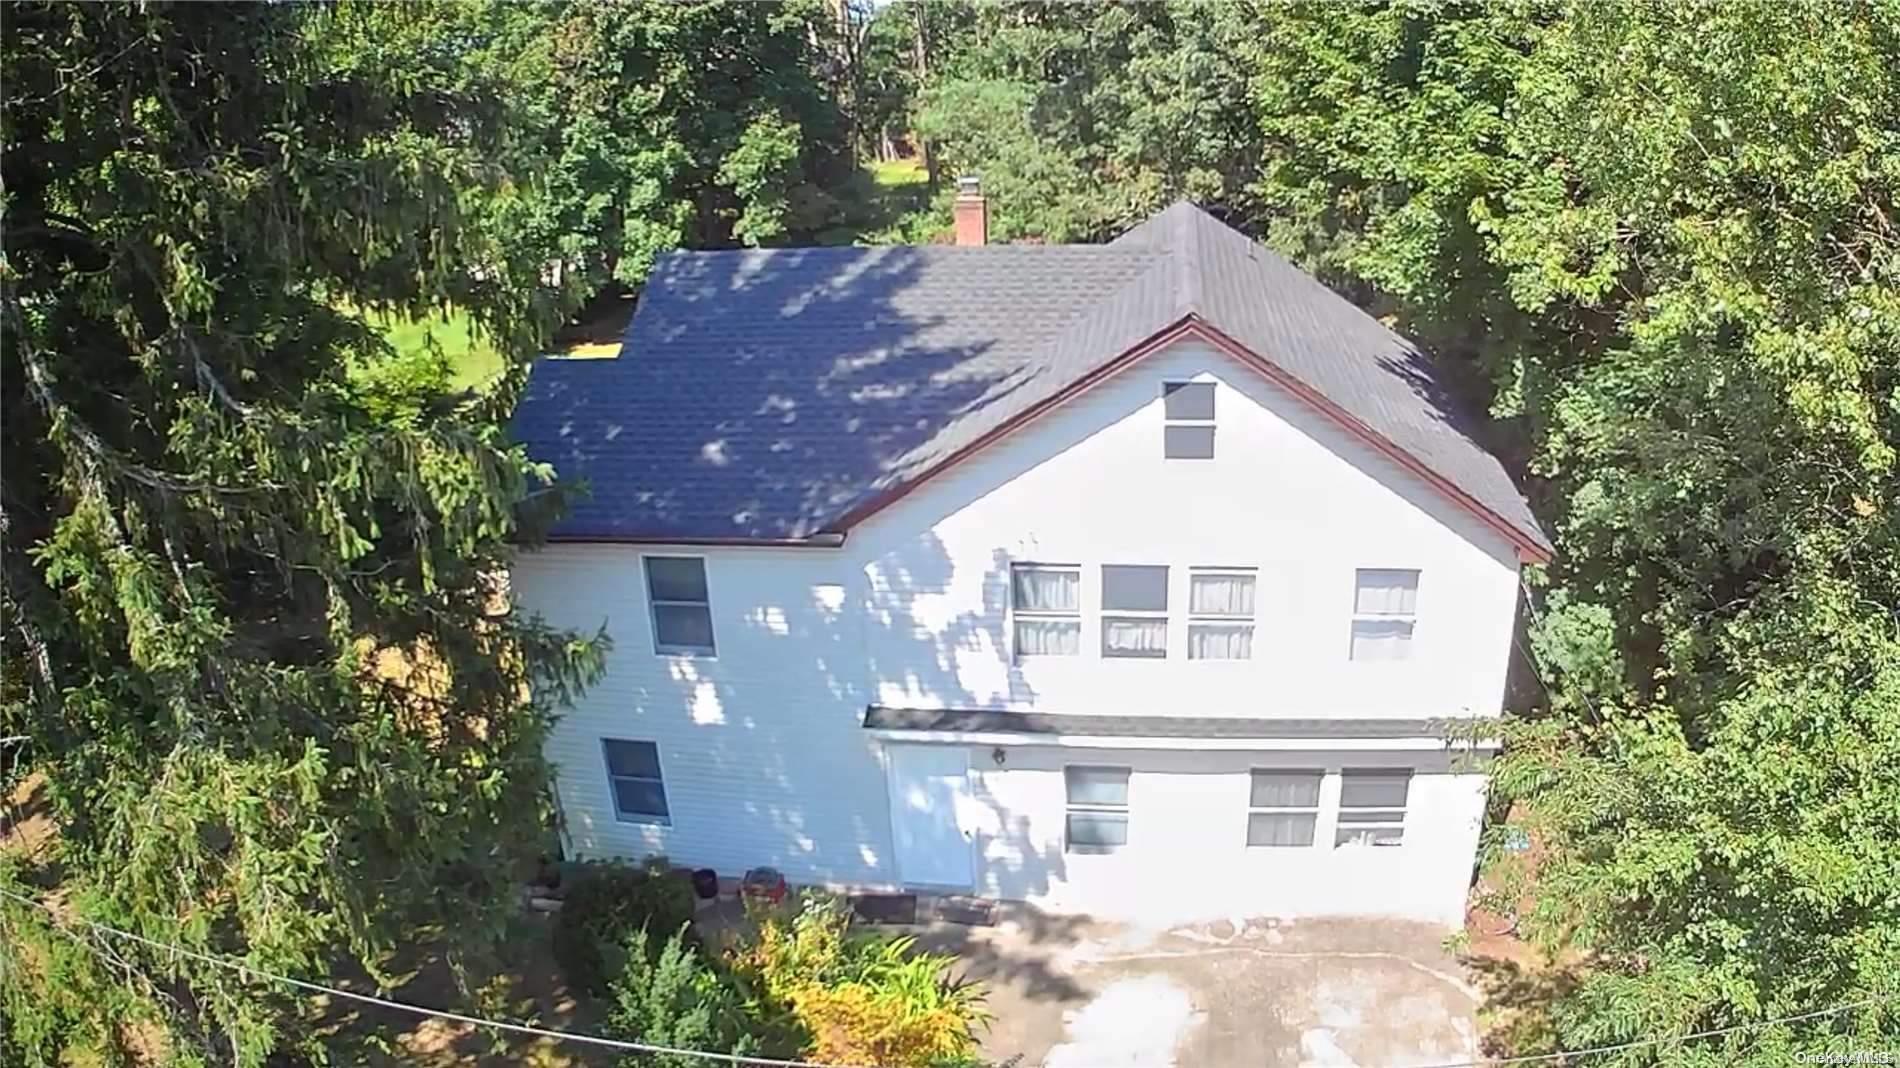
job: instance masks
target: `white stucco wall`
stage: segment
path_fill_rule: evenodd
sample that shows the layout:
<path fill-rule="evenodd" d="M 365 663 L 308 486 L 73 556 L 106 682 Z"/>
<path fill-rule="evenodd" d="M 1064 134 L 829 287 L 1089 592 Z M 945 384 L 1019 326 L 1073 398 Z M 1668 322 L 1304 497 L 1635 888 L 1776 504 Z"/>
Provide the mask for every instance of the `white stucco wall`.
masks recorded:
<path fill-rule="evenodd" d="M 1067 713 L 1315 718 L 1496 715 L 1501 700 L 1516 597 L 1516 556 L 1503 537 L 1252 371 L 1193 341 L 1147 359 L 1004 439 L 863 523 L 839 550 L 557 545 L 520 556 L 513 578 L 520 605 L 558 625 L 590 630 L 605 623 L 616 640 L 605 677 L 562 721 L 550 743 L 572 844 L 585 855 L 668 853 L 675 861 L 733 872 L 769 863 L 796 879 L 874 886 L 896 882 L 880 743 L 857 725 L 866 703 Z M 1066 858 L 1061 855 L 1061 752 L 1020 746 L 998 770 L 983 747 L 972 760 L 972 788 L 1016 828 L 984 837 L 976 883 L 985 892 L 1107 912 L 1132 911 L 1157 888 L 1101 872 L 1180 871 L 1169 879 L 1222 888 L 1182 907 L 1218 913 L 1241 901 L 1260 913 L 1389 912 L 1456 920 L 1482 810 L 1482 777 L 1429 769 L 1430 753 L 1393 756 L 1418 768 L 1404 846 L 1394 850 L 1332 851 L 1329 833 L 1303 858 L 1226 843 L 1214 828 L 1244 819 L 1246 769 L 1274 755 L 1152 753 L 1138 762 L 1144 825 L 1182 827 L 1149 843 L 1171 855 Z M 1018 662 L 1009 654 L 1008 567 L 1013 560 L 1081 564 L 1084 630 L 1081 657 Z M 1169 564 L 1171 625 L 1168 660 L 1103 660 L 1097 655 L 1100 564 Z M 1200 564 L 1259 568 L 1255 660 L 1235 662 L 1185 660 L 1187 568 Z M 705 557 L 719 654 L 711 659 L 655 655 L 640 564 L 643 552 Z M 1417 568 L 1421 573 L 1413 656 L 1397 663 L 1353 663 L 1346 658 L 1355 568 Z M 604 774 L 600 737 L 652 740 L 659 746 L 672 818 L 669 827 L 616 821 Z M 1205 462 L 1163 459 L 1161 382 L 1195 379 L 1217 382 L 1217 458 Z M 1377 764 L 1358 751 L 1347 766 Z"/>

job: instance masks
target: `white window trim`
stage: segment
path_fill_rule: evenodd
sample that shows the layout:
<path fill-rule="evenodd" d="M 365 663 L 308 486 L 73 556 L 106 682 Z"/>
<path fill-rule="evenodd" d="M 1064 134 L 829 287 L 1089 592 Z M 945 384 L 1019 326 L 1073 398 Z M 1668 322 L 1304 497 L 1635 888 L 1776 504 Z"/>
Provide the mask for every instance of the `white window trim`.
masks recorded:
<path fill-rule="evenodd" d="M 1348 661 L 1361 664 L 1402 662 L 1410 659 L 1417 637 L 1419 611 L 1417 602 L 1423 591 L 1423 569 L 1418 567 L 1368 567 L 1354 569 L 1351 593 L 1351 615 L 1348 638 Z M 1369 613 L 1358 610 L 1360 571 L 1391 572 L 1409 572 L 1415 575 L 1413 612 L 1409 613 Z M 1354 658 L 1352 654 L 1353 633 L 1361 623 L 1403 623 L 1410 626 L 1405 639 L 1406 654 L 1384 660 Z"/>
<path fill-rule="evenodd" d="M 1417 773 L 1413 768 L 1391 767 L 1345 767 L 1340 770 L 1340 785 L 1334 820 L 1333 849 L 1396 849 L 1405 846 L 1407 817 L 1412 803 L 1411 789 Z M 1405 803 L 1398 806 L 1383 806 L 1347 805 L 1344 801 L 1346 783 L 1356 775 L 1396 778 L 1404 777 L 1406 785 Z M 1350 828 L 1353 831 L 1368 830 L 1397 829 L 1399 836 L 1398 841 L 1387 843 L 1340 842 L 1337 834 Z M 1399 819 L 1360 823 L 1347 823 L 1340 818 L 1347 812 L 1398 812 Z"/>
<path fill-rule="evenodd" d="M 1064 856 L 1107 856 L 1131 850 L 1134 842 L 1132 803 L 1134 792 L 1133 766 L 1089 763 L 1063 765 L 1064 789 L 1064 818 L 1062 844 Z M 1123 816 L 1128 839 L 1120 846 L 1089 847 L 1080 852 L 1074 851 L 1069 833 L 1069 815 L 1074 812 L 1116 814 Z M 1126 800 L 1120 805 L 1095 802 L 1072 802 L 1068 796 L 1068 771 L 1072 768 L 1094 770 L 1117 771 L 1125 774 L 1127 787 Z"/>
<path fill-rule="evenodd" d="M 1186 610 L 1187 626 L 1186 643 L 1183 648 L 1183 658 L 1208 663 L 1234 662 L 1237 658 L 1196 658 L 1192 656 L 1193 630 L 1196 624 L 1234 625 L 1245 624 L 1253 631 L 1252 637 L 1258 638 L 1257 615 L 1261 590 L 1258 567 L 1191 566 L 1187 569 Z M 1228 614 L 1196 613 L 1193 609 L 1193 583 L 1196 576 L 1225 577 L 1246 577 L 1253 580 L 1255 613 L 1246 615 Z M 1251 654 L 1254 647 L 1250 641 L 1248 661 L 1256 658 Z"/>
<path fill-rule="evenodd" d="M 1177 643 L 1172 620 L 1172 607 L 1161 610 L 1111 609 L 1106 606 L 1106 568 L 1161 568 L 1164 572 L 1164 594 L 1170 606 L 1179 603 L 1173 586 L 1177 570 L 1173 564 L 1113 561 L 1097 564 L 1098 602 L 1100 607 L 1096 630 L 1096 656 L 1102 660 L 1143 662 L 1164 661 L 1174 658 L 1172 652 Z M 1160 621 L 1163 626 L 1163 651 L 1161 656 L 1112 655 L 1108 652 L 1106 631 L 1109 623 L 1118 620 L 1149 622 Z"/>
<path fill-rule="evenodd" d="M 1325 768 L 1309 767 L 1255 767 L 1249 767 L 1247 779 L 1247 823 L 1243 827 L 1243 847 L 1249 849 L 1315 849 L 1321 842 L 1322 821 L 1321 815 L 1324 805 L 1327 774 Z M 1308 774 L 1316 777 L 1314 803 L 1310 806 L 1257 806 L 1252 803 L 1252 781 L 1255 773 L 1282 774 Z M 1251 817 L 1255 814 L 1309 814 L 1313 816 L 1313 838 L 1306 846 L 1256 845 L 1248 840 L 1250 836 Z"/>
<path fill-rule="evenodd" d="M 656 826 L 671 826 L 672 800 L 667 794 L 663 761 L 657 741 L 649 739 L 639 739 L 602 736 L 599 740 L 610 810 L 614 813 L 617 822 Z M 615 788 L 616 779 L 656 782 L 667 805 L 668 816 L 658 816 L 624 812 L 619 808 L 617 792 Z M 653 746 L 655 763 L 661 773 L 657 779 L 644 776 L 618 775 L 614 773 L 608 751 L 608 742 L 623 742 L 633 744 L 649 744 Z"/>
<path fill-rule="evenodd" d="M 1180 380 L 1164 380 L 1161 389 L 1164 435 L 1164 460 L 1210 460 L 1215 457 L 1167 457 L 1165 451 L 1166 427 L 1205 427 L 1212 431 L 1215 443 L 1214 450 L 1217 456 L 1219 439 L 1216 418 L 1174 418 L 1167 415 L 1166 400 L 1171 387 L 1199 385 L 1208 386 L 1216 396 L 1216 417 L 1218 413 L 1218 386 L 1215 382 L 1204 379 L 1184 379 Z"/>
<path fill-rule="evenodd" d="M 687 553 L 668 553 L 641 553 L 641 574 L 647 601 L 650 627 L 655 655 L 668 658 L 717 660 L 717 628 L 712 612 L 711 570 L 706 556 Z M 648 559 L 687 559 L 699 561 L 706 588 L 706 602 L 698 602 L 656 599 L 647 563 Z M 711 647 L 678 646 L 661 642 L 657 609 L 662 605 L 704 607 L 707 613 L 708 629 L 713 639 Z"/>
<path fill-rule="evenodd" d="M 1082 564 L 1050 563 L 1035 561 L 1011 561 L 1008 566 L 1005 623 L 1008 633 L 1012 661 L 1033 660 L 1076 659 L 1083 655 L 1087 630 L 1084 618 L 1084 594 L 1083 585 L 1086 569 Z M 1077 596 L 1075 610 L 1068 612 L 1018 609 L 1015 604 L 1015 574 L 1018 570 L 1029 571 L 1069 571 L 1075 573 Z M 1024 653 L 1017 641 L 1016 622 L 1018 618 L 1033 620 L 1073 621 L 1077 628 L 1077 654 L 1056 654 Z"/>

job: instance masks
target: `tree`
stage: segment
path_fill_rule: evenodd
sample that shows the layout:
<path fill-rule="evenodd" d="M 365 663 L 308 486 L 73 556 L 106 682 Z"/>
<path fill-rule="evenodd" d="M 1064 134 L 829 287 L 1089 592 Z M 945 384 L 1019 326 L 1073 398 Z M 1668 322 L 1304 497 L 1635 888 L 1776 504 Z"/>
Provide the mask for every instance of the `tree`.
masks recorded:
<path fill-rule="evenodd" d="M 1001 240 L 1024 237 L 1056 241 L 1105 240 L 1177 199 L 1190 196 L 1223 213 L 1244 214 L 1259 151 L 1243 96 L 1247 79 L 1217 35 L 1219 25 L 1204 4 L 1149 3 L 1105 6 L 1014 4 L 930 7 L 939 42 L 918 115 L 918 129 L 955 171 L 983 171 L 992 209 L 992 232 Z"/>
<path fill-rule="evenodd" d="M 52 902 L 65 920 L 89 919 L 275 973 L 326 976 L 341 955 L 378 973 L 385 954 L 420 927 L 467 945 L 494 931 L 513 897 L 514 861 L 542 843 L 546 769 L 539 749 L 551 710 L 598 668 L 598 641 L 547 629 L 510 611 L 501 583 L 512 538 L 531 536 L 554 497 L 533 488 L 548 474 L 505 440 L 502 421 L 532 355 L 564 307 L 537 279 L 552 249 L 497 241 L 492 227 L 509 207 L 497 156 L 507 127 L 506 97 L 438 35 L 453 11 L 426 7 L 20 5 L 4 21 L 4 268 L 0 275 L 0 377 L 4 377 L 4 683 L 0 735 L 27 735 L 26 770 L 42 784 L 58 823 L 56 864 L 7 868 L 6 887 Z M 252 1064 L 309 1036 L 286 991 L 174 955 L 101 938 L 79 955 L 47 929 L 48 916 L 8 900 L 0 910 L 0 984 L 8 1058 L 50 1064 L 78 1047 L 160 1043 L 171 1061 Z M 367 409 L 350 371 L 387 354 L 357 311 L 418 313 L 448 305 L 465 310 L 520 361 L 489 397 L 410 397 L 401 418 Z"/>
<path fill-rule="evenodd" d="M 826 226 L 834 207 L 825 191 L 848 174 L 852 161 L 845 118 L 824 70 L 835 25 L 821 0 L 789 3 L 676 3 L 480 5 L 453 9 L 473 65 L 504 83 L 522 118 L 512 137 L 519 149 L 507 166 L 511 176 L 537 193 L 517 219 L 527 234 L 557 244 L 563 263 L 597 285 L 609 280 L 637 285 L 659 253 L 678 247 L 708 248 L 766 244 Z"/>
<path fill-rule="evenodd" d="M 1530 636 L 1549 677 L 1552 709 L 1512 725 L 1495 782 L 1541 846 L 1527 931 L 1584 961 L 1577 986 L 1555 994 L 1536 1053 L 1744 1024 L 1895 994 L 1900 957 L 1900 651 L 1900 534 L 1893 467 L 1900 434 L 1900 235 L 1891 224 L 1900 183 L 1900 8 L 1781 7 L 1770 13 L 1679 5 L 1288 8 L 1242 34 L 1267 161 L 1260 189 L 1275 237 L 1491 385 L 1491 410 L 1543 483 L 1538 499 L 1559 540 Z M 1900 1030 L 1893 1001 L 1702 1043 L 1648 1047 L 1600 1058 L 1604 1063 L 1772 1064 L 1799 1050 L 1875 1048 Z"/>

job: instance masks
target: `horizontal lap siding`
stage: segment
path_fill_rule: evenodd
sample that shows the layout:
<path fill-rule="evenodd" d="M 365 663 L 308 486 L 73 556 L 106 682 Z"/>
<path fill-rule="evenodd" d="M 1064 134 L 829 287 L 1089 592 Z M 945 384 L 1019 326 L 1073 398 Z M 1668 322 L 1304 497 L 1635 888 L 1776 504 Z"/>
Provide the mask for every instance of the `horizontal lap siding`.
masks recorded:
<path fill-rule="evenodd" d="M 561 716 L 546 749 L 558 772 L 559 797 L 571 844 L 580 855 L 638 857 L 663 852 L 676 863 L 734 874 L 764 863 L 797 880 L 878 884 L 890 878 L 889 827 L 878 751 L 859 726 L 858 668 L 840 583 L 829 582 L 832 562 L 798 555 L 724 551 L 707 561 L 718 656 L 713 659 L 657 656 L 653 649 L 638 549 L 618 546 L 554 546 L 519 556 L 513 582 L 522 609 L 538 613 L 555 625 L 591 632 L 605 621 L 614 641 L 604 678 Z M 602 737 L 652 740 L 659 746 L 671 826 L 622 822 L 615 817 L 599 746 Z"/>
<path fill-rule="evenodd" d="M 894 706 L 1011 708 L 1051 713 L 1265 717 L 1425 718 L 1497 715 L 1502 697 L 1519 581 L 1514 550 L 1501 536 L 1372 449 L 1248 369 L 1194 340 L 1151 357 L 959 464 L 852 532 L 845 550 L 864 561 L 874 604 L 901 625 L 869 632 L 871 659 L 904 669 L 872 672 L 878 702 Z M 1011 659 L 1008 574 L 1012 562 L 1079 565 L 1081 590 L 1081 655 Z M 1161 660 L 1101 658 L 1101 567 L 1107 563 L 1169 567 L 1168 658 Z M 1244 567 L 1256 572 L 1254 658 L 1246 661 L 1187 660 L 1189 572 L 1196 567 Z M 1420 570 L 1417 624 L 1410 659 L 1391 664 L 1348 660 L 1355 573 L 1360 567 Z M 1168 460 L 1163 454 L 1163 383 L 1188 380 L 1215 383 L 1217 456 L 1211 460 Z"/>
<path fill-rule="evenodd" d="M 1515 556 L 1498 535 L 1247 369 L 1195 341 L 1154 356 L 1010 435 L 867 520 L 837 550 L 558 545 L 520 555 L 513 579 L 521 607 L 587 633 L 606 623 L 616 643 L 605 678 L 564 715 L 548 745 L 573 846 L 584 856 L 667 854 L 677 862 L 732 873 L 769 863 L 796 880 L 878 886 L 894 881 L 889 806 L 879 747 L 858 725 L 866 703 L 1088 714 L 1405 719 L 1498 714 L 1517 594 Z M 1121 857 L 1066 858 L 1061 849 L 1063 757 L 1035 746 L 1009 749 L 1000 768 L 986 746 L 971 753 L 979 891 L 1098 911 L 1381 912 L 1457 920 L 1482 814 L 1483 777 L 1440 770 L 1417 776 L 1406 844 L 1398 850 L 1333 851 L 1327 823 L 1319 846 L 1299 853 L 1244 848 L 1246 753 L 1142 753 L 1137 780 L 1136 848 Z M 1008 572 L 1021 560 L 1082 566 L 1083 657 L 1011 659 Z M 643 551 L 705 557 L 719 654 L 716 660 L 655 656 L 640 560 Z M 1185 660 L 1187 569 L 1196 565 L 1257 567 L 1255 660 L 1228 663 Z M 1101 564 L 1170 565 L 1169 660 L 1099 659 Z M 1358 665 L 1346 659 L 1355 568 L 1419 568 L 1417 634 L 1409 661 Z M 657 742 L 673 821 L 667 828 L 615 820 L 598 746 L 601 736 Z M 1161 383 L 1182 378 L 1216 382 L 1216 459 L 1167 462 L 1162 456 Z M 1256 755 L 1299 767 L 1310 755 Z"/>
<path fill-rule="evenodd" d="M 1059 910 L 1169 921 L 1240 915 L 1398 915 L 1451 925 L 1460 924 L 1484 804 L 1485 778 L 1433 754 L 1148 751 L 1011 748 L 998 768 L 985 749 L 972 752 L 980 890 L 1000 897 L 1029 900 Z M 1066 805 L 1063 766 L 1073 764 L 1130 767 L 1129 846 L 1110 855 L 1073 855 L 1062 851 Z M 1388 848 L 1332 846 L 1341 767 L 1414 767 L 1402 846 Z M 1251 768 L 1317 768 L 1324 771 L 1314 846 L 1251 849 L 1245 845 Z"/>

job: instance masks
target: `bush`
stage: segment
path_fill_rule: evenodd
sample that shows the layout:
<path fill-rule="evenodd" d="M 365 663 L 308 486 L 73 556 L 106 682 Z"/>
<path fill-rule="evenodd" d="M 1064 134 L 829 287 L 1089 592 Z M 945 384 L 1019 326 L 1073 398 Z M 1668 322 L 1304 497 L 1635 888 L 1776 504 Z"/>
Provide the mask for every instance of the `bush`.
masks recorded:
<path fill-rule="evenodd" d="M 610 1037 L 672 1047 L 747 1055 L 760 1053 L 760 1042 L 752 1035 L 741 997 L 729 978 L 712 968 L 690 943 L 683 927 L 661 943 L 657 952 L 649 952 L 655 937 L 649 930 L 634 931 L 619 947 L 620 971 L 609 985 L 610 1007 L 605 1026 Z M 704 1068 L 704 1058 L 632 1053 L 619 1061 L 623 1068 L 658 1066 L 665 1068 Z"/>
<path fill-rule="evenodd" d="M 690 942 L 695 900 L 688 880 L 672 871 L 664 857 L 651 858 L 638 868 L 617 863 L 593 862 L 580 865 L 564 881 L 565 893 L 552 938 L 553 955 L 571 987 L 591 995 L 605 995 L 613 978 L 621 973 L 626 963 L 622 958 L 631 936 L 643 930 L 662 936 L 677 932 Z"/>
<path fill-rule="evenodd" d="M 804 1056 L 818 1062 L 907 1068 L 968 1061 L 975 1053 L 974 1029 L 988 1020 L 981 985 L 950 978 L 953 956 L 917 952 L 914 938 L 848 934 L 849 912 L 834 898 L 809 894 L 795 910 L 765 910 L 755 914 L 758 934 L 733 954 L 734 972 L 755 989 L 766 1005 L 754 1015 L 769 1019 L 772 1006 L 784 1006 L 805 1034 Z"/>

